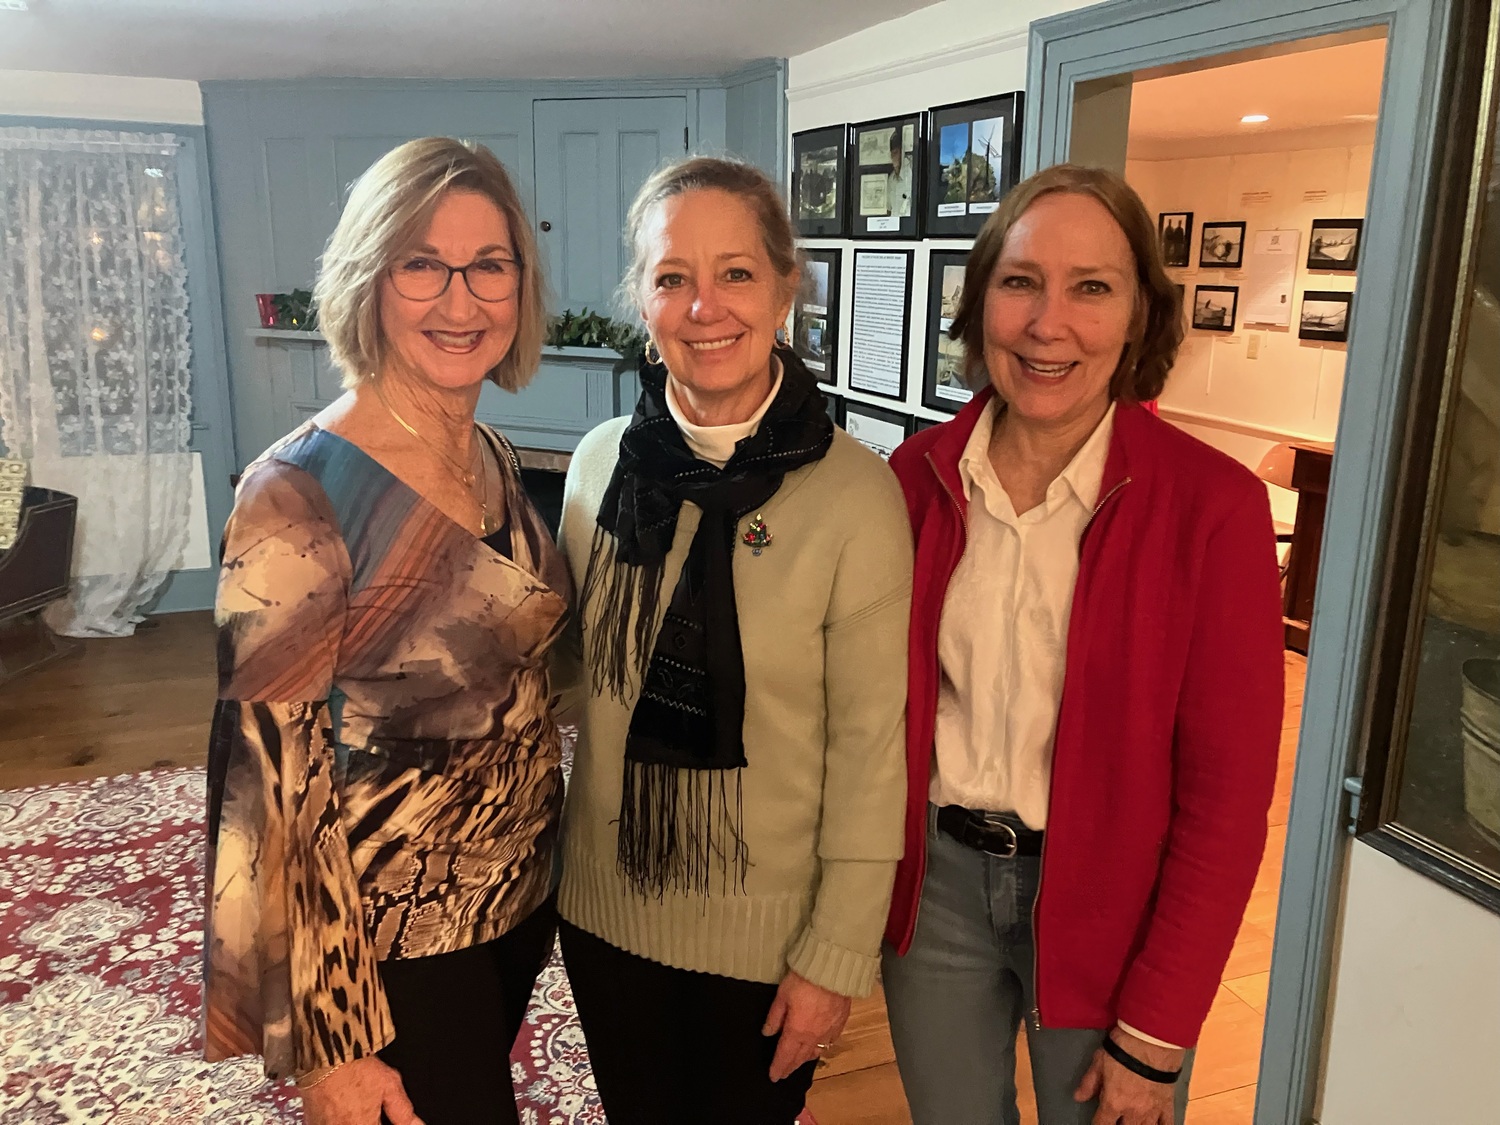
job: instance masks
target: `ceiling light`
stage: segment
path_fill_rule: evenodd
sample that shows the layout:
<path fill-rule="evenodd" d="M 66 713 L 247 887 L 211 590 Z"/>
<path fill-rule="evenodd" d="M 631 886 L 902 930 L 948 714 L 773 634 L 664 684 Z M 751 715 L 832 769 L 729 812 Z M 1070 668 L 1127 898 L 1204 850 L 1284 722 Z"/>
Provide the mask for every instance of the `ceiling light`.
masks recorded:
<path fill-rule="evenodd" d="M 1248 124 L 1255 124 L 1267 122 L 1269 119 L 1267 115 L 1263 114 L 1248 114 L 1241 117 L 1241 123 Z"/>

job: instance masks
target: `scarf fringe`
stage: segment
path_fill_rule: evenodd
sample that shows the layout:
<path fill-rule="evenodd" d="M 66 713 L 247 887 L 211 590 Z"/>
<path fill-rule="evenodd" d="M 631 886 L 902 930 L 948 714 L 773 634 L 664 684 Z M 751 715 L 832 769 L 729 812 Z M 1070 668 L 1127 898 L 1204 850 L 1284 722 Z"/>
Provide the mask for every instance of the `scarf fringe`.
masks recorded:
<path fill-rule="evenodd" d="M 629 884 L 644 897 L 664 898 L 669 891 L 706 896 L 713 892 L 714 874 L 718 874 L 719 894 L 744 893 L 750 853 L 743 837 L 744 818 L 741 770 L 695 770 L 658 763 L 625 761 L 617 847 L 617 866 Z"/>
<path fill-rule="evenodd" d="M 602 694 L 606 688 L 615 700 L 624 700 L 629 679 L 632 645 L 637 682 L 643 682 L 652 652 L 653 627 L 658 616 L 663 574 L 661 562 L 632 566 L 618 558 L 618 542 L 612 533 L 596 524 L 580 602 L 593 615 L 584 634 L 591 639 L 587 651 L 593 694 Z"/>

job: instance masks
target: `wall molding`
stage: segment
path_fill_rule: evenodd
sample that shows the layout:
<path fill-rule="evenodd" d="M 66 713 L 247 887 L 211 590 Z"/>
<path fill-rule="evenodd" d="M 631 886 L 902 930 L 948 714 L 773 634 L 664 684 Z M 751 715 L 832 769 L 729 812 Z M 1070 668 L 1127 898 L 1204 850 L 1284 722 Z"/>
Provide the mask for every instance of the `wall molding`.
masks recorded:
<path fill-rule="evenodd" d="M 1321 436 L 1280 429 L 1192 410 L 1184 409 L 1158 403 L 1159 416 L 1169 421 L 1180 422 L 1221 430 L 1280 443 L 1312 442 L 1327 443 L 1329 439 Z"/>
<path fill-rule="evenodd" d="M 881 81 L 903 77 L 941 66 L 957 64 L 1004 51 L 1026 49 L 1029 38 L 1029 26 L 1023 26 L 972 41 L 960 47 L 942 46 L 890 62 L 867 67 L 832 78 L 788 87 L 787 94 L 788 101 L 798 101 L 853 89 L 877 80 Z"/>

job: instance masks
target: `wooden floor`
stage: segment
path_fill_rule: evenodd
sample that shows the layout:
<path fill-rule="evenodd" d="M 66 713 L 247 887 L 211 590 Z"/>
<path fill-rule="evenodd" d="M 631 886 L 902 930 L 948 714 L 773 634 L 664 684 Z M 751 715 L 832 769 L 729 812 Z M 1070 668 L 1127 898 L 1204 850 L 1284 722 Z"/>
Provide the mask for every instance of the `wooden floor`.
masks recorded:
<path fill-rule="evenodd" d="M 215 690 L 214 637 L 208 614 L 165 615 L 130 639 L 84 641 L 82 655 L 65 659 L 0 688 L 0 789 L 203 763 Z M 1191 1087 L 1189 1125 L 1249 1125 L 1252 1114 L 1297 734 L 1301 718 L 1305 660 L 1288 652 L 1286 706 L 1268 849 L 1241 930 L 1201 1039 Z M 820 1069 L 808 1102 L 820 1125 L 910 1125 L 891 1047 L 883 1001 L 878 994 L 857 1004 L 845 1033 Z M 1031 1104 L 1022 1104 L 1024 1120 L 1035 1121 Z"/>

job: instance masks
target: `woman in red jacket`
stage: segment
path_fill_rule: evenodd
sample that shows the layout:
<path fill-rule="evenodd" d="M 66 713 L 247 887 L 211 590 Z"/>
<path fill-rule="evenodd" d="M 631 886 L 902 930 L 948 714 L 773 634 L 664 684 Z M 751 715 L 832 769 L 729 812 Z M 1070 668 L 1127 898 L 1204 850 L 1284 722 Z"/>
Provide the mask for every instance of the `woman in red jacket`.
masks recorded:
<path fill-rule="evenodd" d="M 1278 574 L 1267 492 L 1252 472 L 1141 408 L 1160 393 L 1183 335 L 1181 300 L 1162 267 L 1153 224 L 1138 195 L 1113 173 L 1062 164 L 1036 174 L 1008 194 L 975 242 L 952 335 L 965 344 L 972 381 L 986 387 L 957 418 L 908 440 L 890 460 L 904 488 L 917 543 L 908 705 L 909 789 L 906 856 L 898 872 L 883 973 L 897 1055 L 915 1125 L 1019 1123 L 1014 1075 L 1017 1026 L 1024 1017 L 1041 1125 L 1166 1125 L 1183 1120 L 1191 1052 L 1219 982 L 1264 850 L 1283 702 Z"/>

